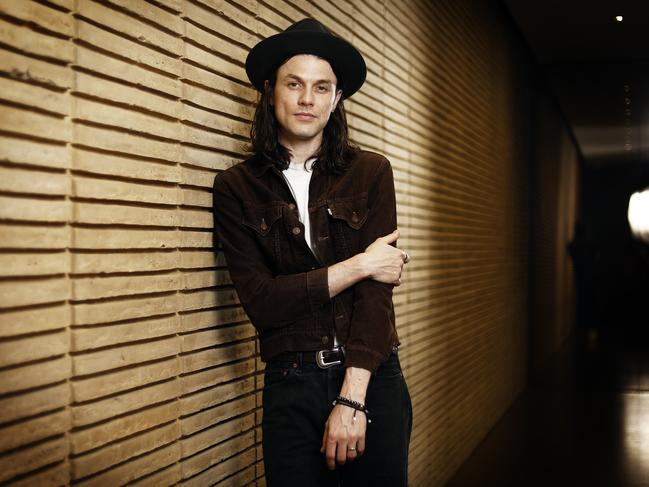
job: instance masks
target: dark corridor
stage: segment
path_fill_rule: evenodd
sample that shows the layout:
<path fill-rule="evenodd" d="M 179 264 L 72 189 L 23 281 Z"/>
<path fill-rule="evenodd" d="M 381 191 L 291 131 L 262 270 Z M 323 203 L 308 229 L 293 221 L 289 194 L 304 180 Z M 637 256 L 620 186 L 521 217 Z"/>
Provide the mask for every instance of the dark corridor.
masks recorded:
<path fill-rule="evenodd" d="M 570 246 L 578 289 L 576 306 L 574 333 L 540 373 L 532 375 L 527 389 L 503 417 L 449 482 L 447 487 L 536 486 L 550 487 L 575 486 L 630 487 L 649 487 L 649 316 L 647 312 L 649 297 L 649 244 L 632 237 L 627 218 L 629 196 L 649 186 L 649 170 L 645 164 L 627 164 L 583 167 L 580 180 L 581 194 L 578 236 Z"/>
<path fill-rule="evenodd" d="M 451 487 L 516 486 L 578 486 L 637 487 L 649 485 L 649 337 L 646 330 L 635 328 L 622 331 L 606 327 L 603 332 L 579 330 L 554 359 L 543 375 L 533 383 L 501 420 L 447 485 Z"/>
<path fill-rule="evenodd" d="M 630 195 L 649 188 L 649 117 L 648 104 L 649 68 L 646 45 L 639 41 L 646 29 L 647 1 L 599 2 L 577 1 L 558 3 L 537 1 L 508 0 L 504 1 L 527 44 L 534 53 L 572 131 L 580 152 L 577 223 L 569 249 L 575 274 L 575 319 L 572 336 L 538 373 L 531 366 L 529 386 L 446 485 L 450 487 L 534 486 L 553 487 L 570 486 L 649 487 L 649 243 L 633 238 L 627 215 Z M 531 309 L 532 317 L 545 320 L 545 308 Z M 534 333 L 528 347 L 534 353 Z M 554 323 L 541 323 L 537 326 L 552 328 Z M 545 254 L 538 253 L 531 258 L 539 261 Z"/>

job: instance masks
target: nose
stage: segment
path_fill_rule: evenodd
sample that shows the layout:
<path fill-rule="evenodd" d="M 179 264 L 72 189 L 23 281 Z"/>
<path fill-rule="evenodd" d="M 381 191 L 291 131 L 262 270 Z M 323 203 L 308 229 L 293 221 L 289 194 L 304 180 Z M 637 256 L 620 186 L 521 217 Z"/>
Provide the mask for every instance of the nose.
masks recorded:
<path fill-rule="evenodd" d="M 300 106 L 312 106 L 313 104 L 314 96 L 313 98 L 313 93 L 308 89 L 303 89 L 300 94 L 300 97 L 299 102 Z"/>

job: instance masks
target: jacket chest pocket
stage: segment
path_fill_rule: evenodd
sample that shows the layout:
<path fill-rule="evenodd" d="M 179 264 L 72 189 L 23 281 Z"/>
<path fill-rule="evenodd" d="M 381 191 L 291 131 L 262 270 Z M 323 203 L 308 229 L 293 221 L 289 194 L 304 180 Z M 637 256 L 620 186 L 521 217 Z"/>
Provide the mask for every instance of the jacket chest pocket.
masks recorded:
<path fill-rule="evenodd" d="M 361 231 L 368 217 L 367 194 L 363 194 L 355 196 L 335 198 L 331 199 L 328 205 L 327 211 L 330 217 L 334 248 L 337 259 L 346 259 L 364 250 L 359 248 Z"/>
<path fill-rule="evenodd" d="M 282 207 L 277 205 L 270 206 L 258 206 L 244 207 L 242 224 L 253 230 L 260 246 L 263 252 L 275 267 L 279 266 L 282 253 L 281 248 L 281 234 L 280 230 L 282 217 L 283 216 Z"/>

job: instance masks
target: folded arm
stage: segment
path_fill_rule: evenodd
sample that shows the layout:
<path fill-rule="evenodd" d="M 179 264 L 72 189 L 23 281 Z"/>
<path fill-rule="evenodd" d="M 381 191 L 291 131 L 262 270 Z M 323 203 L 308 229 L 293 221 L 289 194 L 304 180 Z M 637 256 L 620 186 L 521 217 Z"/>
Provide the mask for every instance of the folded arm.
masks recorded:
<path fill-rule="evenodd" d="M 394 316 L 392 300 L 392 290 L 394 285 L 399 285 L 402 267 L 409 259 L 406 253 L 394 247 L 390 247 L 395 255 L 399 257 L 397 279 L 393 281 L 373 278 L 358 282 L 355 286 L 350 335 L 346 345 L 346 369 L 340 395 L 364 405 L 368 385 L 373 371 L 389 356 L 395 339 Z M 357 413 L 354 421 L 354 410 L 347 406 L 338 404 L 333 408 L 326 423 L 320 452 L 325 455 L 327 464 L 330 469 L 354 460 L 365 452 L 366 420 L 364 413 Z M 392 171 L 387 159 L 379 169 L 370 188 L 368 200 L 370 207 L 368 218 L 361 232 L 361 248 L 367 245 L 366 254 L 381 240 L 380 236 L 385 234 L 396 228 L 396 202 Z M 390 240 L 381 242 L 386 245 L 395 244 L 398 237 L 398 230 Z"/>
<path fill-rule="evenodd" d="M 399 285 L 401 253 L 389 244 L 398 238 L 398 232 L 393 232 L 374 243 L 367 251 L 331 266 L 295 274 L 274 276 L 270 270 L 251 230 L 242 224 L 243 218 L 241 202 L 231 193 L 226 184 L 219 181 L 217 176 L 214 186 L 214 214 L 215 228 L 220 242 L 241 303 L 255 326 L 260 330 L 283 326 L 310 315 L 317 309 L 329 303 L 332 298 L 344 290 L 369 278 Z"/>

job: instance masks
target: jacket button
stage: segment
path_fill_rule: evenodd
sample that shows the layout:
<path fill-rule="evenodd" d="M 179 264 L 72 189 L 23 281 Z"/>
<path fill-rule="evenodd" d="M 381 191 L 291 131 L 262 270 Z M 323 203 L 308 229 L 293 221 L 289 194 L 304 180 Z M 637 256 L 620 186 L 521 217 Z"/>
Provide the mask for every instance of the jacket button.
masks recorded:
<path fill-rule="evenodd" d="M 358 223 L 359 219 L 358 214 L 354 211 L 352 214 L 352 219 L 351 217 L 352 222 L 357 223 Z"/>
<path fill-rule="evenodd" d="M 264 231 L 268 229 L 268 226 L 264 219 L 262 217 L 260 228 Z"/>
<path fill-rule="evenodd" d="M 294 210 L 296 209 L 296 205 L 292 203 L 291 202 L 288 206 L 290 210 Z"/>
<path fill-rule="evenodd" d="M 301 233 L 301 229 L 298 227 L 293 227 L 292 232 L 295 235 L 299 235 Z"/>
<path fill-rule="evenodd" d="M 329 337 L 327 336 L 323 336 L 321 340 L 323 344 L 327 344 L 329 341 Z"/>

